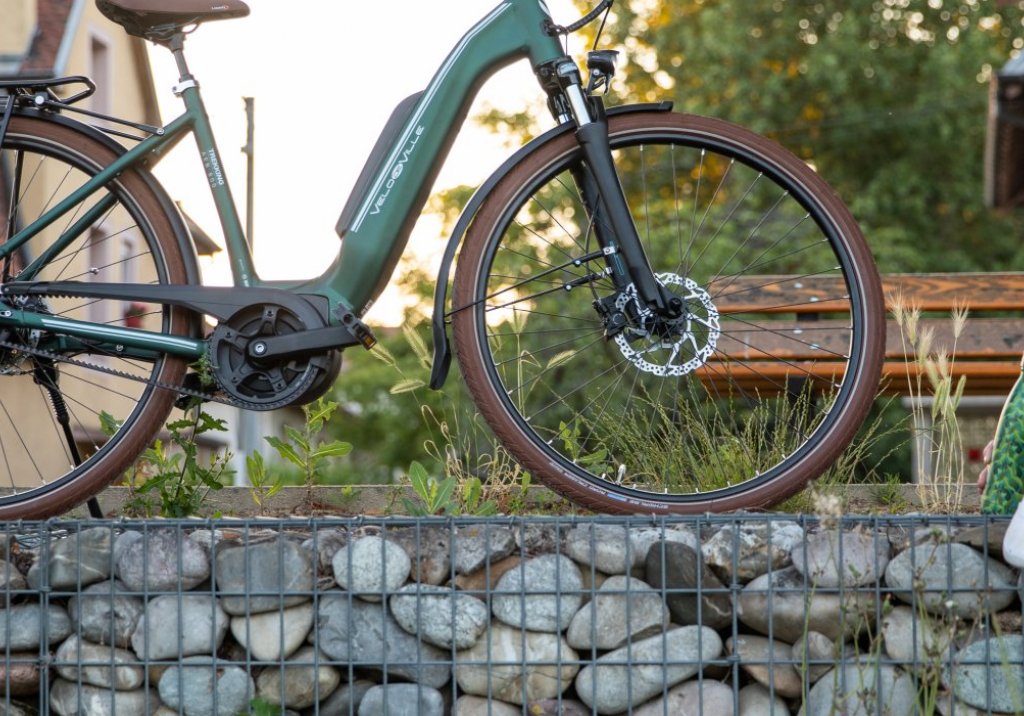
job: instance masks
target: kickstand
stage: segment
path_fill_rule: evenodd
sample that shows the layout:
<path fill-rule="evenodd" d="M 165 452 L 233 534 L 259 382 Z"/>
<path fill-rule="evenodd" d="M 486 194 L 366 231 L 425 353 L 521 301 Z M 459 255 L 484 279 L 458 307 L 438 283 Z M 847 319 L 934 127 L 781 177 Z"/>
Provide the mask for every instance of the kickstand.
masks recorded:
<path fill-rule="evenodd" d="M 98 500 L 96 497 L 91 497 L 87 502 L 88 509 L 91 517 L 95 519 L 102 519 L 104 516 Z"/>

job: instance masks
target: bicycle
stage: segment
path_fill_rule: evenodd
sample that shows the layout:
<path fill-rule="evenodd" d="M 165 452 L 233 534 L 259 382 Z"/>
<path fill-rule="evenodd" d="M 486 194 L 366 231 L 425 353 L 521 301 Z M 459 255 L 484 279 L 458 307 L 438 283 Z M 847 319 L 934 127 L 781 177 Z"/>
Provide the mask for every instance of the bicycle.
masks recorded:
<path fill-rule="evenodd" d="M 510 157 L 470 199 L 449 240 L 434 295 L 432 388 L 443 386 L 451 363 L 449 324 L 463 377 L 481 415 L 515 458 L 544 483 L 581 505 L 617 513 L 679 513 L 759 507 L 788 496 L 827 467 L 854 435 L 876 392 L 884 337 L 883 300 L 871 255 L 850 213 L 812 168 L 774 143 L 722 120 L 673 113 L 669 102 L 605 108 L 616 53 L 594 49 L 583 72 L 562 46 L 562 38 L 609 12 L 613 0 L 604 0 L 568 28 L 556 25 L 538 0 L 503 0 L 462 38 L 425 90 L 399 103 L 372 151 L 336 226 L 342 241 L 337 259 L 317 278 L 300 281 L 261 281 L 253 267 L 196 81 L 185 60 L 184 37 L 204 22 L 248 14 L 242 0 L 96 0 L 100 10 L 130 33 L 167 47 L 177 62 L 184 113 L 161 128 L 96 115 L 75 105 L 95 89 L 86 77 L 6 82 L 0 122 L 0 216 L 6 216 L 0 247 L 0 469 L 10 493 L 0 497 L 0 518 L 49 516 L 84 501 L 122 474 L 160 430 L 176 402 L 194 397 L 261 411 L 311 401 L 331 388 L 345 347 L 371 347 L 376 339 L 360 318 L 387 283 L 477 86 L 498 68 L 523 57 L 531 62 L 556 125 Z M 235 287 L 202 287 L 189 234 L 175 206 L 147 169 L 188 133 L 194 134 L 224 230 Z M 816 300 L 833 312 L 827 320 L 797 323 L 787 310 L 795 300 Z M 801 289 L 825 276 L 833 287 L 807 299 Z M 121 317 L 126 305 L 134 307 L 131 325 Z"/>

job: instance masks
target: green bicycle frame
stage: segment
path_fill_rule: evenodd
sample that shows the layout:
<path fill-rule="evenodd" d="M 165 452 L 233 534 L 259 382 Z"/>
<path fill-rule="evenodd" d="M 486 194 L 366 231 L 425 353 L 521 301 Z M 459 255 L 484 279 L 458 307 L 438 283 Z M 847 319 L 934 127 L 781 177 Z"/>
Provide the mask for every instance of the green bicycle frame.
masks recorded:
<path fill-rule="evenodd" d="M 545 31 L 552 22 L 543 0 L 505 0 L 477 23 L 457 44 L 419 98 L 375 174 L 362 192 L 351 199 L 357 209 L 349 226 L 345 227 L 340 252 L 329 268 L 317 278 L 300 281 L 265 281 L 258 278 L 197 83 L 187 72 L 182 54 L 178 59 L 183 78 L 175 90 L 183 99 L 186 112 L 135 146 L 0 247 L 0 261 L 91 196 L 123 172 L 144 161 L 153 162 L 188 133 L 193 132 L 221 222 L 235 286 L 282 289 L 291 293 L 320 296 L 328 300 L 330 323 L 337 324 L 345 313 L 363 315 L 385 286 L 427 198 L 432 183 L 480 85 L 501 67 L 527 57 L 536 68 L 565 56 L 557 37 Z M 151 353 L 155 349 L 196 359 L 205 353 L 205 342 L 129 328 L 52 317 L 16 309 L 0 311 L 0 324 L 55 330 L 71 336 Z M 100 199 L 18 277 L 18 282 L 31 281 L 49 257 L 54 256 L 81 234 L 113 199 Z"/>

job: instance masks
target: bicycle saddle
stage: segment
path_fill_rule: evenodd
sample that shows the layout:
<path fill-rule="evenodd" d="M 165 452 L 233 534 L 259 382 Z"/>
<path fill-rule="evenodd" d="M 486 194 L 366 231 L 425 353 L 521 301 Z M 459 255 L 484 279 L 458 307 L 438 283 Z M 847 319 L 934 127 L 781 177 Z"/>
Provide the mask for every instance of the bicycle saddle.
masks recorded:
<path fill-rule="evenodd" d="M 227 19 L 248 16 L 250 9 L 242 0 L 96 0 L 97 7 L 107 18 L 120 25 L 130 34 L 155 41 L 167 38 L 185 27 L 212 20 Z"/>

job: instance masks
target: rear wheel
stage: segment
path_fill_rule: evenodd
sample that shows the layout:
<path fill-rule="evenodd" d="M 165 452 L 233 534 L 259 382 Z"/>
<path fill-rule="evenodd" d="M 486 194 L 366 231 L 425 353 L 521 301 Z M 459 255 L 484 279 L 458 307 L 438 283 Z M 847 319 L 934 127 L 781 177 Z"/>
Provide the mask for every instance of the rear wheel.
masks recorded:
<path fill-rule="evenodd" d="M 127 357 L 109 345 L 89 345 L 49 331 L 31 331 L 11 326 L 0 326 L 0 467 L 0 518 L 35 518 L 59 514 L 86 500 L 119 476 L 148 445 L 163 426 L 177 394 L 153 384 L 180 385 L 187 368 L 183 359 L 167 356 Z M 158 198 L 139 171 L 127 171 L 105 189 L 88 198 L 0 263 L 4 281 L 49 281 L 187 283 L 185 265 L 171 225 Z M 116 158 L 114 150 L 64 125 L 34 117 L 15 116 L 0 148 L 0 243 L 4 243 L 57 204 Z M 192 318 L 188 311 L 139 302 L 40 296 L 7 300 L 28 312 L 182 335 L 191 333 Z M 84 216 L 88 226 L 58 251 L 46 252 L 81 225 Z M 117 376 L 96 368 L 106 368 L 132 377 Z"/>
<path fill-rule="evenodd" d="M 616 513 L 686 513 L 759 507 L 781 500 L 827 469 L 852 438 L 875 397 L 884 342 L 884 305 L 872 257 L 852 217 L 831 190 L 807 165 L 771 141 L 719 120 L 664 113 L 634 113 L 611 117 L 609 125 L 614 158 L 646 254 L 659 281 L 686 307 L 677 319 L 660 318 L 640 304 L 632 285 L 615 287 L 596 235 L 572 178 L 581 161 L 574 136 L 568 132 L 532 152 L 498 184 L 475 218 L 458 263 L 453 292 L 454 336 L 462 372 L 482 414 L 512 454 L 553 489 L 584 505 Z"/>

